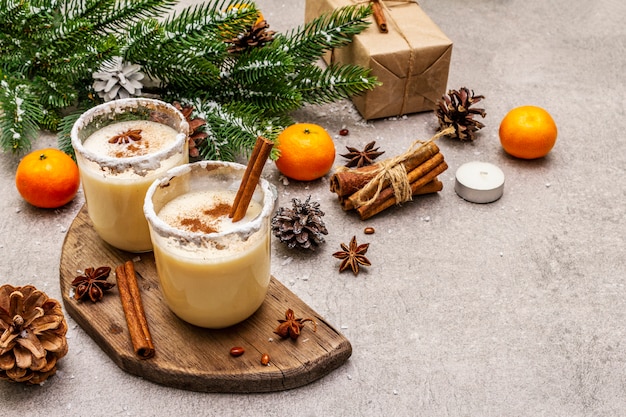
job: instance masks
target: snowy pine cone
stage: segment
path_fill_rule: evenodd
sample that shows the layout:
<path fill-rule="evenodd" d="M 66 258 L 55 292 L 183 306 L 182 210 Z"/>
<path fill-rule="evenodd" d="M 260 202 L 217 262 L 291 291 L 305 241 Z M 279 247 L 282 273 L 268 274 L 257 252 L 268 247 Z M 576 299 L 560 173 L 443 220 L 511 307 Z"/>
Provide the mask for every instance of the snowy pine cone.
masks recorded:
<path fill-rule="evenodd" d="M 136 64 L 131 64 L 123 61 L 121 57 L 115 57 L 110 61 L 104 62 L 101 67 L 99 72 L 95 72 L 92 76 L 94 79 L 93 87 L 99 97 L 107 101 L 141 95 L 141 90 L 143 86 L 141 82 L 145 75 L 140 71 L 141 67 Z"/>

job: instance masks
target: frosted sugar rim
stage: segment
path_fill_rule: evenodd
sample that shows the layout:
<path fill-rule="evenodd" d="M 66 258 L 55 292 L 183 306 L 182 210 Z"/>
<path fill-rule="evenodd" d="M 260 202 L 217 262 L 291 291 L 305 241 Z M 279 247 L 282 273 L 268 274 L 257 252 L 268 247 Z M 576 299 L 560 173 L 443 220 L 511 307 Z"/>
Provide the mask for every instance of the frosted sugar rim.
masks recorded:
<path fill-rule="evenodd" d="M 180 152 L 187 140 L 189 129 L 189 125 L 182 113 L 172 105 L 159 100 L 147 98 L 128 98 L 115 100 L 95 106 L 82 114 L 72 127 L 71 134 L 71 142 L 73 149 L 86 159 L 97 164 L 102 168 L 106 168 L 115 173 L 120 173 L 132 169 L 138 175 L 144 176 L 149 171 L 157 170 L 160 166 L 161 162 Z M 144 155 L 124 158 L 116 158 L 98 154 L 88 150 L 83 145 L 83 141 L 79 137 L 79 132 L 84 129 L 98 117 L 108 115 L 112 118 L 116 115 L 122 114 L 128 109 L 137 109 L 141 107 L 156 111 L 173 114 L 178 118 L 179 126 L 175 141 L 169 146 L 156 152 Z"/>
<path fill-rule="evenodd" d="M 191 174 L 192 170 L 205 170 L 209 166 L 231 168 L 235 172 L 240 172 L 242 177 L 246 169 L 244 165 L 232 162 L 218 161 L 200 161 L 171 168 L 164 176 L 154 181 L 148 189 L 144 203 L 144 215 L 156 233 L 163 237 L 171 237 L 183 242 L 190 242 L 202 247 L 208 242 L 230 235 L 238 235 L 243 241 L 261 229 L 265 220 L 270 217 L 274 209 L 277 198 L 277 192 L 276 187 L 261 177 L 259 184 L 263 193 L 262 210 L 253 220 L 241 224 L 227 231 L 211 233 L 195 232 L 184 231 L 171 226 L 160 218 L 155 211 L 152 197 L 159 186 L 163 184 L 168 184 L 174 177 Z"/>

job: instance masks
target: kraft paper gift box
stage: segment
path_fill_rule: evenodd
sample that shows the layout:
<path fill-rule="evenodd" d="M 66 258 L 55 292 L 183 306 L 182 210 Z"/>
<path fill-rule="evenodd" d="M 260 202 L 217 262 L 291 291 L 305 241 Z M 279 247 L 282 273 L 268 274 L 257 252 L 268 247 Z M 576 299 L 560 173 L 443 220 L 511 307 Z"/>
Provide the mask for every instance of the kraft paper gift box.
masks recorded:
<path fill-rule="evenodd" d="M 354 64 L 369 68 L 382 84 L 373 90 L 352 98 L 353 103 L 362 116 L 367 120 L 434 110 L 437 102 L 446 92 L 447 82 L 452 50 L 452 42 L 428 16 L 415 1 L 381 1 L 389 33 L 381 33 L 372 17 L 370 27 L 354 37 L 352 43 L 347 46 L 333 50 L 324 56 L 325 63 Z M 306 0 L 305 21 L 309 21 L 321 15 L 350 4 L 366 4 L 368 1 L 350 0 Z"/>

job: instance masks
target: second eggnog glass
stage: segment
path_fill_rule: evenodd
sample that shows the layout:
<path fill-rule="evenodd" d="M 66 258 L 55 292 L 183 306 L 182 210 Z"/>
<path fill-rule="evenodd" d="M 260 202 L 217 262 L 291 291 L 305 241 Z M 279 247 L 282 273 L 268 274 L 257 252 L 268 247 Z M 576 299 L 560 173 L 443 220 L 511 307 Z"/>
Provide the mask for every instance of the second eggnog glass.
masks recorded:
<path fill-rule="evenodd" d="M 263 304 L 270 281 L 270 220 L 277 197 L 276 188 L 262 178 L 257 186 L 244 218 L 234 223 L 229 216 L 230 210 L 246 167 L 242 165 L 228 162 L 202 161 L 172 169 L 161 179 L 152 184 L 146 195 L 144 210 L 150 226 L 155 260 L 162 291 L 168 306 L 179 318 L 194 325 L 207 328 L 224 328 L 240 322 L 252 315 Z"/>
<path fill-rule="evenodd" d="M 130 98 L 111 101 L 92 108 L 80 116 L 71 130 L 71 139 L 79 168 L 89 216 L 98 235 L 105 241 L 116 248 L 132 252 L 146 252 L 152 249 L 148 226 L 143 213 L 143 204 L 146 192 L 152 182 L 171 168 L 188 163 L 188 124 L 181 112 L 171 105 L 158 100 L 143 98 Z"/>

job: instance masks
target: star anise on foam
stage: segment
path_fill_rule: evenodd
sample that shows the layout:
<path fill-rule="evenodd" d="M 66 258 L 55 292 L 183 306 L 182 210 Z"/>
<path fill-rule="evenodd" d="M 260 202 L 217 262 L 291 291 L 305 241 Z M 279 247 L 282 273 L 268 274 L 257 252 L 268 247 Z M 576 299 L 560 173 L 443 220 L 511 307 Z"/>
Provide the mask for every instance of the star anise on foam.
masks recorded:
<path fill-rule="evenodd" d="M 353 147 L 347 146 L 346 147 L 349 152 L 345 154 L 341 154 L 341 156 L 348 159 L 348 162 L 344 165 L 347 167 L 354 167 L 359 168 L 365 166 L 371 165 L 375 159 L 384 153 L 384 151 L 378 152 L 379 147 L 374 148 L 376 142 L 372 141 L 365 146 L 363 150 L 359 150 Z"/>
<path fill-rule="evenodd" d="M 288 309 L 285 314 L 285 319 L 280 319 L 277 321 L 281 324 L 275 329 L 274 333 L 278 335 L 282 338 L 290 337 L 292 340 L 296 340 L 299 336 L 303 327 L 305 322 L 312 322 L 314 326 L 314 331 L 318 330 L 317 329 L 317 325 L 315 321 L 311 318 L 296 318 L 293 309 Z"/>
<path fill-rule="evenodd" d="M 130 129 L 118 135 L 113 136 L 108 142 L 114 144 L 120 144 L 122 143 L 127 144 L 133 141 L 138 141 L 142 139 L 141 132 L 143 131 L 140 129 Z"/>
<path fill-rule="evenodd" d="M 355 236 L 353 236 L 350 242 L 349 246 L 343 243 L 340 244 L 342 251 L 335 252 L 333 255 L 334 257 L 342 260 L 339 271 L 342 272 L 350 267 L 355 276 L 359 273 L 359 265 L 367 266 L 371 266 L 371 262 L 364 256 L 369 247 L 369 243 L 358 245 Z"/>
<path fill-rule="evenodd" d="M 83 275 L 76 277 L 71 284 L 75 289 L 74 299 L 80 300 L 88 298 L 94 303 L 101 300 L 104 295 L 103 293 L 116 285 L 107 281 L 111 268 L 103 266 L 96 269 L 92 268 L 86 268 Z"/>

